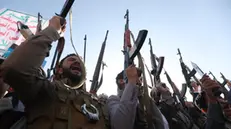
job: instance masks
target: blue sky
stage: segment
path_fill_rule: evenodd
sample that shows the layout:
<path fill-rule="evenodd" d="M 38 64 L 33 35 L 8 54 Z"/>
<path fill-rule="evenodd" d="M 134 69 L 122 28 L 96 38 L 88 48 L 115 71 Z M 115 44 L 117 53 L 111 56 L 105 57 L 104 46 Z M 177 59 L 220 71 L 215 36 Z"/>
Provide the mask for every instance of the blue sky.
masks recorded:
<path fill-rule="evenodd" d="M 122 52 L 124 27 L 125 21 L 123 18 L 127 8 L 130 12 L 130 29 L 136 36 L 140 29 L 148 29 L 149 31 L 148 35 L 152 40 L 154 51 L 157 55 L 161 55 L 166 57 L 164 68 L 165 67 L 174 82 L 180 87 L 184 80 L 179 63 L 179 57 L 176 55 L 177 51 L 177 47 L 181 49 L 185 63 L 191 68 L 191 64 L 190 61 L 197 63 L 204 72 L 212 71 L 219 80 L 220 78 L 219 72 L 223 72 L 226 77 L 231 79 L 230 70 L 231 61 L 229 52 L 231 48 L 231 36 L 230 38 L 231 30 L 231 5 L 231 1 L 227 0 L 174 0 L 147 0 L 143 1 L 133 0 L 80 0 L 82 1 L 76 0 L 73 7 L 73 39 L 79 55 L 83 55 L 83 38 L 86 33 L 88 37 L 87 44 L 87 56 L 86 63 L 88 80 L 92 79 L 95 66 L 98 56 L 106 31 L 109 30 L 108 38 L 105 52 L 104 59 L 108 66 L 105 70 L 105 76 L 103 85 L 100 90 L 99 93 L 106 92 L 110 95 L 116 93 L 115 77 L 123 68 L 123 56 Z M 44 17 L 48 19 L 53 16 L 55 12 L 60 12 L 60 11 L 65 0 L 54 0 L 56 1 L 42 0 L 36 1 L 30 0 L 1 0 L 0 8 L 7 8 L 28 13 L 36 16 L 39 11 Z M 147 40 L 141 51 L 147 65 L 150 66 L 149 47 Z M 65 36 L 67 41 L 63 55 L 74 52 L 69 41 L 69 29 L 68 27 Z M 48 64 L 45 66 L 48 67 L 50 63 L 50 58 L 48 58 Z M 88 90 L 91 83 L 87 80 Z M 164 75 L 161 80 L 166 81 Z"/>

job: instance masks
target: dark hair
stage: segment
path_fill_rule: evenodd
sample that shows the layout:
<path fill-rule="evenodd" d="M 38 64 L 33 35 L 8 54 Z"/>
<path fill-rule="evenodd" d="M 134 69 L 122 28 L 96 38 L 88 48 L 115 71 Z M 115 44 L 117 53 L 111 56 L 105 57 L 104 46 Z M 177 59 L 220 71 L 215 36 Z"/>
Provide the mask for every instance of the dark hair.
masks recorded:
<path fill-rule="evenodd" d="M 72 56 L 79 56 L 74 53 L 71 54 L 70 54 L 65 57 L 59 62 L 59 67 L 58 65 L 59 68 L 63 66 L 62 65 L 65 59 Z"/>
<path fill-rule="evenodd" d="M 122 71 L 118 74 L 117 73 L 116 79 L 116 83 L 118 87 L 119 85 L 118 80 L 121 79 L 123 79 L 124 75 L 124 70 Z"/>
<path fill-rule="evenodd" d="M 123 79 L 124 75 L 124 70 L 122 71 L 118 74 L 117 73 L 116 80 L 121 79 Z M 142 73 L 141 69 L 137 68 L 137 73 L 139 77 L 140 77 Z"/>
<path fill-rule="evenodd" d="M 121 79 L 123 79 L 124 73 L 124 71 L 121 71 L 118 75 L 117 73 L 116 80 Z"/>
<path fill-rule="evenodd" d="M 56 66 L 53 72 L 55 76 L 54 78 L 58 79 L 59 77 L 60 79 L 60 75 L 57 74 L 57 72 L 58 68 L 62 68 L 63 63 L 65 59 L 71 56 L 79 56 L 77 54 L 73 53 L 71 54 L 70 54 L 66 56 L 59 62 L 58 66 Z"/>

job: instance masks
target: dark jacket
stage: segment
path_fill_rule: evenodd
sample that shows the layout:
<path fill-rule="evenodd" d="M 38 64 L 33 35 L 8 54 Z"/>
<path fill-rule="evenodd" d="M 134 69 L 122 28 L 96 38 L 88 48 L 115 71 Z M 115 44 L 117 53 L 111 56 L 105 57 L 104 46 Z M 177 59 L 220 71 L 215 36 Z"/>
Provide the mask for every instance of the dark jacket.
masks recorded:
<path fill-rule="evenodd" d="M 218 104 L 209 104 L 209 106 L 207 114 L 206 128 L 204 129 L 225 129 L 225 119 L 223 115 L 221 106 Z"/>

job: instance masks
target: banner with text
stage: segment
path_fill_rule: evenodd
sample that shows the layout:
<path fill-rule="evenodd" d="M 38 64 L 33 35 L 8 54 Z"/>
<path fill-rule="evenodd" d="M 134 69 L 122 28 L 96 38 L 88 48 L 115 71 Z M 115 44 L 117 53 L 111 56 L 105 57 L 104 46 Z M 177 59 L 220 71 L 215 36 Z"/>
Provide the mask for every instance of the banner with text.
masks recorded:
<path fill-rule="evenodd" d="M 7 58 L 12 51 L 25 40 L 18 30 L 17 26 L 17 22 L 19 21 L 28 26 L 33 33 L 37 32 L 36 31 L 37 26 L 38 22 L 37 16 L 32 16 L 32 15 L 16 11 L 9 9 L 7 9 L 3 8 L 5 9 L 0 9 L 0 56 L 2 56 L 5 58 Z M 46 20 L 42 19 L 42 29 L 44 29 L 48 24 L 48 20 Z"/>

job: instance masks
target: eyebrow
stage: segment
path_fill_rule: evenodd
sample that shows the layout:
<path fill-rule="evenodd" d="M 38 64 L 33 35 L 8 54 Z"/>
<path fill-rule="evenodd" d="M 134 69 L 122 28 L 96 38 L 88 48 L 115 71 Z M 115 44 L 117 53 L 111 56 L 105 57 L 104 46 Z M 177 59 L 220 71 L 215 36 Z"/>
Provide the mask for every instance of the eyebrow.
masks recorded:
<path fill-rule="evenodd" d="M 78 60 L 77 58 L 73 57 L 69 57 L 68 60 L 75 60 L 73 59 Z"/>

